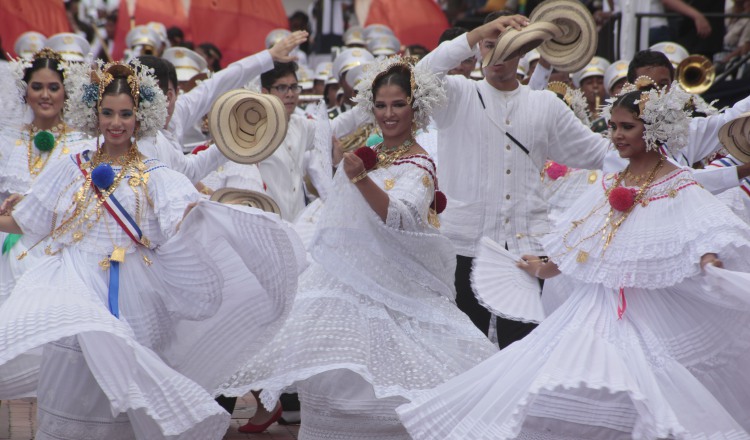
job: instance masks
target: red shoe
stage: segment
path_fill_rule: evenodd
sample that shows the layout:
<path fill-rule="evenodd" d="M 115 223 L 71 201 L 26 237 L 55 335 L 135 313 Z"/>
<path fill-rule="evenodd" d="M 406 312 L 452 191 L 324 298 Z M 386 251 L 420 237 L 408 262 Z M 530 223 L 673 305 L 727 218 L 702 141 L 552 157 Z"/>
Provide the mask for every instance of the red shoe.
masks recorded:
<path fill-rule="evenodd" d="M 281 418 L 282 414 L 282 409 L 280 405 L 278 409 L 265 423 L 258 425 L 253 424 L 249 421 L 244 425 L 239 427 L 238 431 L 242 433 L 261 433 L 265 431 L 270 425 L 274 423 Z"/>

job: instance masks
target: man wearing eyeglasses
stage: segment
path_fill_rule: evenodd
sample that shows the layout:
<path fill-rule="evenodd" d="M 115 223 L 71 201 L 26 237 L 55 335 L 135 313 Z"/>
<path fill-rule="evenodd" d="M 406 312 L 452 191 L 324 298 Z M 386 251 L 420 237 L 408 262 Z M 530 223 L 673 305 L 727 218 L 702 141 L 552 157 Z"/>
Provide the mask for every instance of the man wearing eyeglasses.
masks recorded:
<path fill-rule="evenodd" d="M 268 194 L 276 201 L 280 208 L 282 218 L 293 222 L 305 205 L 304 177 L 306 173 L 304 156 L 305 152 L 313 149 L 315 126 L 313 121 L 295 113 L 302 88 L 299 84 L 296 73 L 297 69 L 297 64 L 293 62 L 285 63 L 274 62 L 274 68 L 261 75 L 262 92 L 278 97 L 284 105 L 288 123 L 288 129 L 284 141 L 272 155 L 258 164 L 262 178 L 266 184 Z"/>

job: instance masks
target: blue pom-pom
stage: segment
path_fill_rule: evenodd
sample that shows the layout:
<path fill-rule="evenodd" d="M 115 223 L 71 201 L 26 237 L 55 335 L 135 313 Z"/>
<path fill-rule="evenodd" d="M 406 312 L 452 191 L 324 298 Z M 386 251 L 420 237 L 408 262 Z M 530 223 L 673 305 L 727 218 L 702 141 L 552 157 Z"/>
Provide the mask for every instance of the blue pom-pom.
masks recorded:
<path fill-rule="evenodd" d="M 366 141 L 366 145 L 367 147 L 371 147 L 383 142 L 383 137 L 377 134 L 371 134 Z"/>
<path fill-rule="evenodd" d="M 95 168 L 91 173 L 92 182 L 100 189 L 106 190 L 114 183 L 115 174 L 111 166 L 106 163 L 102 163 Z"/>

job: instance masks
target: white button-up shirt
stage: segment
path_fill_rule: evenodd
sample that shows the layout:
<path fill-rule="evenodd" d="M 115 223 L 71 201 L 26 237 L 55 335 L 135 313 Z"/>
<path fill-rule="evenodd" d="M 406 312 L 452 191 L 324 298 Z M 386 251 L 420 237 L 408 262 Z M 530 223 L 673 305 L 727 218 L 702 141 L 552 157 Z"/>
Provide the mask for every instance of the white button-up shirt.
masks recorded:
<path fill-rule="evenodd" d="M 258 164 L 262 178 L 267 187 L 267 192 L 280 207 L 282 220 L 293 221 L 305 206 L 304 181 L 305 170 L 304 165 L 304 153 L 313 149 L 315 137 L 315 122 L 295 114 L 292 114 L 289 121 L 286 137 L 282 143 L 272 155 Z"/>
<path fill-rule="evenodd" d="M 448 97 L 448 105 L 435 111 L 433 116 L 438 129 L 438 153 L 441 165 L 438 170 L 439 187 L 448 196 L 448 207 L 441 216 L 442 232 L 453 241 L 459 255 L 474 256 L 477 244 L 483 235 L 501 243 L 506 243 L 512 252 L 543 254 L 539 238 L 550 230 L 546 203 L 542 196 L 540 172 L 547 158 L 577 168 L 600 169 L 607 150 L 608 140 L 590 131 L 554 93 L 547 91 L 534 91 L 523 85 L 510 92 L 499 91 L 484 80 L 478 82 L 458 76 L 445 76 L 445 87 Z M 419 63 L 420 67 L 442 74 L 474 54 L 463 35 L 442 44 Z M 511 135 L 529 151 L 528 155 L 505 134 Z"/>

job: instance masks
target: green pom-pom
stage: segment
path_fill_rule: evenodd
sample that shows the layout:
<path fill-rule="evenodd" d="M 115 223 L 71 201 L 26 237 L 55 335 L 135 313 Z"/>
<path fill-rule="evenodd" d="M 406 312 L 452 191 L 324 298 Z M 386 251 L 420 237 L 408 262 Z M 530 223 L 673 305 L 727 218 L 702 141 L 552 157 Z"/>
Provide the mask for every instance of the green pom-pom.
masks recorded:
<path fill-rule="evenodd" d="M 20 234 L 9 234 L 7 235 L 6 235 L 5 239 L 2 245 L 2 254 L 5 254 L 20 240 L 21 236 Z"/>
<path fill-rule="evenodd" d="M 51 132 L 47 131 L 41 131 L 34 136 L 34 145 L 39 151 L 46 152 L 50 151 L 54 148 L 55 144 L 55 140 L 54 136 Z"/>
<path fill-rule="evenodd" d="M 366 145 L 367 147 L 371 147 L 380 143 L 383 142 L 383 137 L 377 134 L 371 134 L 366 141 Z"/>

